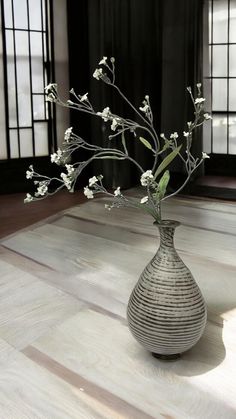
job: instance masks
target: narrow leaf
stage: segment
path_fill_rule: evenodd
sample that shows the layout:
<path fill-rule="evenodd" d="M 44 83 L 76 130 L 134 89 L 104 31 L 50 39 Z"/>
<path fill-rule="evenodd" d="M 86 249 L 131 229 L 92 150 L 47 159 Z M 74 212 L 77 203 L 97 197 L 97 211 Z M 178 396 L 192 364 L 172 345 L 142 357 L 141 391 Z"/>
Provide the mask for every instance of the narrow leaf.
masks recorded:
<path fill-rule="evenodd" d="M 147 140 L 142 137 L 139 137 L 139 139 L 148 149 L 152 150 L 152 146 L 151 145 Z"/>
<path fill-rule="evenodd" d="M 158 197 L 160 201 L 165 195 L 168 184 L 170 179 L 170 175 L 169 170 L 166 170 L 160 180 L 158 186 Z"/>
<path fill-rule="evenodd" d="M 169 154 L 166 157 L 161 163 L 157 169 L 154 175 L 154 181 L 160 173 L 167 167 L 178 154 L 182 146 L 181 144 L 179 147 L 178 147 Z"/>

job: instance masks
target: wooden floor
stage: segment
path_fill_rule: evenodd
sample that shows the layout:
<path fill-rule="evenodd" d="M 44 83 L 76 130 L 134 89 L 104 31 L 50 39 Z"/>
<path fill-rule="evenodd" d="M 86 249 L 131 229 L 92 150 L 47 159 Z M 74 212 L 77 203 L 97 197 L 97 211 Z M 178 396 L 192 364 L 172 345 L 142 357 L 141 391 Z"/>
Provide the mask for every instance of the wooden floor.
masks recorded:
<path fill-rule="evenodd" d="M 183 223 L 176 231 L 176 247 L 179 253 L 194 275 L 205 297 L 208 307 L 208 322 L 204 335 L 196 346 L 175 362 L 166 362 L 155 359 L 132 338 L 126 323 L 126 306 L 131 291 L 139 275 L 156 250 L 158 245 L 157 232 L 149 217 L 129 209 L 104 211 L 105 197 L 66 210 L 42 222 L 2 239 L 0 249 L 0 367 L 0 419 L 152 419 L 236 419 L 236 304 L 236 205 L 228 203 L 177 198 L 166 204 L 164 210 L 166 218 L 177 219 Z"/>
<path fill-rule="evenodd" d="M 46 218 L 56 213 L 72 206 L 86 201 L 87 199 L 81 191 L 76 192 L 72 194 L 65 191 L 61 191 L 49 198 L 28 204 L 24 204 L 25 193 L 20 193 L 5 195 L 0 195 L 0 238 L 15 232 L 30 225 Z"/>

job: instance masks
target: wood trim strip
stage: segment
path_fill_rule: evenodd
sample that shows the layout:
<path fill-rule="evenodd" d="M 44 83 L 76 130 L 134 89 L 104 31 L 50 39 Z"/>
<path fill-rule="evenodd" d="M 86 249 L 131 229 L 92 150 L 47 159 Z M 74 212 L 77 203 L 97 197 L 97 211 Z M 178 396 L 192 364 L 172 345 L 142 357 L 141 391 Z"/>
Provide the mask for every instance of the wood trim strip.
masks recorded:
<path fill-rule="evenodd" d="M 83 389 L 89 396 L 97 400 L 107 406 L 113 409 L 118 413 L 123 415 L 122 417 L 126 418 L 145 419 L 154 419 L 154 417 L 149 415 L 112 393 L 103 388 L 98 386 L 85 378 L 76 373 L 49 357 L 48 356 L 32 346 L 29 346 L 21 351 L 24 355 L 39 365 L 58 377 L 65 381 L 69 384 L 79 389 Z M 166 415 L 160 413 L 160 416 L 166 417 Z"/>
<path fill-rule="evenodd" d="M 10 255 L 16 255 L 16 258 L 20 258 L 22 261 L 29 262 L 33 265 L 38 266 L 45 268 L 46 268 L 47 271 L 52 272 L 56 272 L 54 269 L 47 265 L 37 261 L 36 260 L 21 253 L 17 251 L 10 248 L 4 244 L 2 243 L 0 243 L 0 251 L 2 249 L 6 256 L 7 252 Z M 9 263 L 14 264 L 12 260 L 9 260 Z M 30 273 L 34 273 L 29 270 L 28 269 L 26 270 Z M 18 266 L 16 262 L 14 266 Z"/>
<path fill-rule="evenodd" d="M 88 307 L 90 309 L 98 313 L 109 316 L 109 317 L 119 321 L 122 324 L 127 327 L 127 321 L 126 317 L 123 317 L 105 308 L 95 304 L 83 298 L 79 298 L 79 300 L 86 304 Z"/>

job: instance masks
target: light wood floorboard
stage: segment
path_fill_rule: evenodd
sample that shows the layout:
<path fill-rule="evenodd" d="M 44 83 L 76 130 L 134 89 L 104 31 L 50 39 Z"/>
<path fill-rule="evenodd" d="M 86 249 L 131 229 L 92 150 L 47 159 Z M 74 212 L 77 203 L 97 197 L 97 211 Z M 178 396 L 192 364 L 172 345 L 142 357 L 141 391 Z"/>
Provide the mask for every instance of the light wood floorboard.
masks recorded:
<path fill-rule="evenodd" d="M 236 206 L 228 203 L 176 198 L 171 200 L 164 208 L 166 217 L 183 221 L 176 231 L 176 248 L 186 264 L 190 268 L 204 295 L 208 306 L 208 322 L 204 335 L 195 347 L 175 362 L 165 363 L 151 357 L 131 336 L 126 323 L 126 307 L 130 293 L 142 270 L 157 249 L 159 238 L 158 231 L 149 217 L 129 209 L 115 210 L 108 212 L 104 210 L 105 197 L 72 208 L 3 239 L 0 246 L 0 419 L 123 419 L 236 419 L 236 257 Z M 133 191 L 133 195 L 140 196 L 139 191 Z"/>

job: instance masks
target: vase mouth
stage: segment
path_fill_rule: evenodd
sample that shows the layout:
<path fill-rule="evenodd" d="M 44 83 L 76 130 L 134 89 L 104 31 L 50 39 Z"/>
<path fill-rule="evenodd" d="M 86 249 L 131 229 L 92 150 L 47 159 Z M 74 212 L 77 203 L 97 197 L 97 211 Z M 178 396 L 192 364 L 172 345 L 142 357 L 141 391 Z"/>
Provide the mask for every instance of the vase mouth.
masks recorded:
<path fill-rule="evenodd" d="M 165 228 L 165 227 L 168 228 L 174 228 L 178 227 L 181 223 L 179 221 L 173 220 L 161 220 L 161 222 L 159 223 L 155 221 L 154 224 L 155 225 L 158 227 Z"/>

